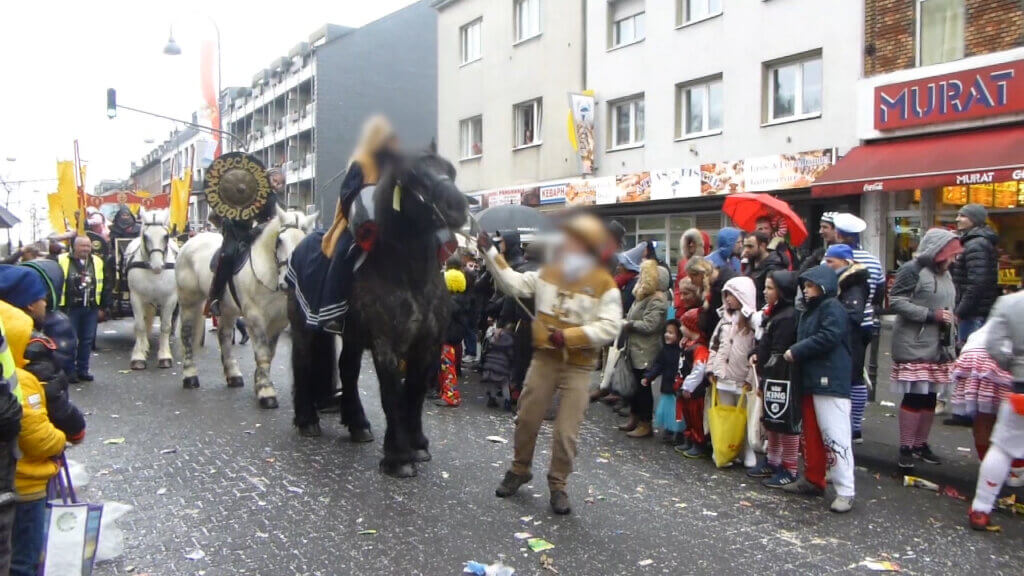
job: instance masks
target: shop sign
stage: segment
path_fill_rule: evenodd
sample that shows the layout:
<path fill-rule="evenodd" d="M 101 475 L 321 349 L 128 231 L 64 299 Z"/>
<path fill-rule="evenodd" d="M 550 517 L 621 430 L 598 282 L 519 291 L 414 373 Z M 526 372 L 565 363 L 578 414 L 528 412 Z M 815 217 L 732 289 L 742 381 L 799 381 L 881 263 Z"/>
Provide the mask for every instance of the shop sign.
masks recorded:
<path fill-rule="evenodd" d="M 824 149 L 793 154 L 772 155 L 744 160 L 743 166 L 746 192 L 762 192 L 809 187 L 833 164 L 833 149 Z"/>
<path fill-rule="evenodd" d="M 745 192 L 744 171 L 744 161 L 701 164 L 701 195 L 709 195 L 728 194 L 740 192 Z"/>
<path fill-rule="evenodd" d="M 489 207 L 507 205 L 517 205 L 522 204 L 522 189 L 518 188 L 512 189 L 505 189 L 493 191 L 485 194 L 483 203 L 485 208 Z"/>
<path fill-rule="evenodd" d="M 639 202 L 649 201 L 651 198 L 651 177 L 650 172 L 641 172 L 637 173 L 616 176 L 616 201 L 624 203 Z"/>
<path fill-rule="evenodd" d="M 572 180 L 566 184 L 566 204 L 570 206 L 583 206 L 599 204 L 610 204 L 615 202 L 616 194 L 616 186 L 615 177 L 603 177 L 599 178 Z"/>
<path fill-rule="evenodd" d="M 695 197 L 701 195 L 701 173 L 699 167 L 690 167 L 686 168 L 652 171 L 650 175 L 650 200 L 663 200 L 679 198 Z"/>
<path fill-rule="evenodd" d="M 877 87 L 874 94 L 874 128 L 881 131 L 917 126 L 952 122 L 1024 112 L 1024 60 L 1017 61 Z"/>
<path fill-rule="evenodd" d="M 548 186 L 539 188 L 539 204 L 543 205 L 563 203 L 566 201 L 566 196 L 567 184 L 558 184 L 560 185 Z"/>

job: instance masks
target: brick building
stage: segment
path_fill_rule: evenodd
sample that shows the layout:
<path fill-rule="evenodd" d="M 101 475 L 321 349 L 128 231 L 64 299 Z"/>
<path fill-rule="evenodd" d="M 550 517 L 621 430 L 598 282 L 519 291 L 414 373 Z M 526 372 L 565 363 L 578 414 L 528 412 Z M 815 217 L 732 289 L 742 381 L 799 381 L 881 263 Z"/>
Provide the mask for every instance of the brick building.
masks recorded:
<path fill-rule="evenodd" d="M 863 79 L 857 83 L 856 113 L 857 135 L 863 145 L 854 148 L 818 181 L 811 194 L 818 198 L 862 196 L 862 208 L 889 271 L 911 258 L 920 237 L 931 226 L 954 228 L 955 213 L 967 202 L 986 205 L 990 224 L 1000 236 L 1000 282 L 1007 288 L 1019 287 L 1024 258 L 1024 3 L 1020 0 L 865 0 Z"/>

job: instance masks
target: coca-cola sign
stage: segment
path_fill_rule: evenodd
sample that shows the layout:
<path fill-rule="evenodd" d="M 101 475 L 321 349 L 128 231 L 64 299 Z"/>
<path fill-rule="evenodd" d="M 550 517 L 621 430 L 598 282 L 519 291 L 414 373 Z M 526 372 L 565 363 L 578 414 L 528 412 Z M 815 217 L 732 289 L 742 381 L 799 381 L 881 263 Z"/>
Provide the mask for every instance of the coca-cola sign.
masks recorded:
<path fill-rule="evenodd" d="M 1024 113 L 1024 60 L 1011 62 L 877 87 L 874 94 L 874 128 L 883 131 L 925 125 L 955 122 L 1007 114 Z"/>

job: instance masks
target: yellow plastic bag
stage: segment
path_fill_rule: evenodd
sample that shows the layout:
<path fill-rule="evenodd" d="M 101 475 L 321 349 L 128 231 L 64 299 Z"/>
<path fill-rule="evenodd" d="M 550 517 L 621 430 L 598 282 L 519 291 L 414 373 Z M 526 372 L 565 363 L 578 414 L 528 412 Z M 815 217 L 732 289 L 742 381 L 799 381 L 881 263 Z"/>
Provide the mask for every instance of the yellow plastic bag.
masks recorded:
<path fill-rule="evenodd" d="M 736 406 L 720 405 L 718 399 L 717 385 L 712 385 L 712 401 L 709 413 L 709 426 L 712 442 L 714 464 L 720 468 L 727 467 L 736 459 L 743 447 L 746 434 L 747 409 L 745 405 L 746 401 L 746 394 L 740 394 Z"/>

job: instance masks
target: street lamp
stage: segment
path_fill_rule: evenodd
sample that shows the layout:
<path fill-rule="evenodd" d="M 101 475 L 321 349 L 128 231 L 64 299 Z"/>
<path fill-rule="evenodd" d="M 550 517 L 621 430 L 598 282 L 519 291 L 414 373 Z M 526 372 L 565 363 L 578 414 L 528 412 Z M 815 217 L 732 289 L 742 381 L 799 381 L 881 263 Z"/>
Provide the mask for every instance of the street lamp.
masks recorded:
<path fill-rule="evenodd" d="M 168 41 L 163 50 L 164 54 L 173 56 L 181 54 L 181 49 L 175 41 L 173 35 L 173 25 L 170 29 Z"/>

